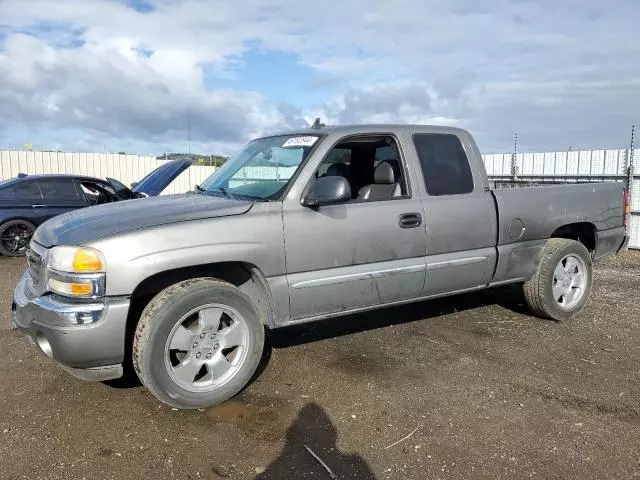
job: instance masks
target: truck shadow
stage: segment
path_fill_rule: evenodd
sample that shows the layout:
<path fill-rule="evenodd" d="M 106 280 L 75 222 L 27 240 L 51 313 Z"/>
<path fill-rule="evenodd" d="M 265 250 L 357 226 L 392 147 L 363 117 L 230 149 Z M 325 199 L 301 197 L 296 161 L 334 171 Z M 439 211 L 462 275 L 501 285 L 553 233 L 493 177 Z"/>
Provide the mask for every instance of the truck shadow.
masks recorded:
<path fill-rule="evenodd" d="M 420 302 L 394 307 L 388 307 L 378 310 L 343 316 L 310 323 L 280 328 L 271 331 L 269 336 L 270 346 L 265 347 L 265 352 L 271 348 L 284 348 L 390 326 L 434 318 L 458 312 L 479 308 L 490 305 L 497 305 L 518 314 L 530 315 L 523 296 L 522 289 L 519 285 L 510 285 L 480 291 Z"/>
<path fill-rule="evenodd" d="M 264 471 L 256 476 L 253 480 L 268 480 L 296 478 L 330 478 L 329 472 L 321 464 L 305 447 L 309 448 L 330 470 L 337 478 L 354 478 L 368 480 L 375 480 L 375 476 L 366 461 L 358 455 L 341 452 L 336 444 L 337 438 L 337 430 L 324 410 L 318 405 L 314 403 L 309 403 L 302 408 L 294 421 L 289 427 L 286 434 L 286 443 L 280 455 L 266 467 Z"/>

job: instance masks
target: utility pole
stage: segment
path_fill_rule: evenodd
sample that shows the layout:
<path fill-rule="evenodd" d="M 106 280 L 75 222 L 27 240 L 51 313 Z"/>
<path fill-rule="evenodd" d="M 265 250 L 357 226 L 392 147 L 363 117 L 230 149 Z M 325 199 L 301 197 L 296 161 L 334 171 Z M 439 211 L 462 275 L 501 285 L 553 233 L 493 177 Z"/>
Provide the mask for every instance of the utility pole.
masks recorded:
<path fill-rule="evenodd" d="M 512 155 L 511 170 L 512 177 L 513 181 L 517 181 L 518 177 L 517 164 L 517 160 L 518 138 L 518 132 L 515 133 L 514 146 L 514 150 Z"/>
<path fill-rule="evenodd" d="M 188 151 L 189 155 L 191 154 L 190 135 L 190 110 L 188 106 L 187 111 L 187 123 L 188 143 Z"/>
<path fill-rule="evenodd" d="M 628 164 L 629 172 L 628 171 L 630 183 L 633 179 L 634 169 L 634 160 L 635 138 L 635 125 L 632 125 L 631 138 L 629 154 L 629 160 Z"/>
<path fill-rule="evenodd" d="M 627 160 L 626 199 L 625 212 L 625 225 L 629 225 L 630 217 L 630 205 L 633 193 L 634 167 L 635 134 L 635 125 L 632 125 L 630 147 L 628 151 Z"/>

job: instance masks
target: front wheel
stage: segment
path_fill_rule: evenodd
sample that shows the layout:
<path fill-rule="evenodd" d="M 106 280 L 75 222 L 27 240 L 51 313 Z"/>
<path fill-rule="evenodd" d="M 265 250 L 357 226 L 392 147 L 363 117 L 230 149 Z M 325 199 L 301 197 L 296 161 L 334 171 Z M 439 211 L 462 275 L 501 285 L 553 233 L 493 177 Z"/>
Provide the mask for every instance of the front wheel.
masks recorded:
<path fill-rule="evenodd" d="M 206 407 L 220 403 L 237 394 L 251 379 L 260 361 L 264 344 L 264 329 L 257 310 L 250 298 L 236 287 L 226 282 L 209 278 L 200 278 L 184 281 L 169 287 L 158 294 L 144 309 L 135 332 L 133 348 L 133 364 L 140 381 L 161 401 L 171 406 L 185 409 Z"/>
<path fill-rule="evenodd" d="M 534 275 L 524 286 L 524 292 L 526 300 L 533 313 L 540 317 L 553 319 L 559 321 L 571 319 L 580 313 L 586 304 L 591 290 L 593 273 L 591 258 L 588 251 L 583 244 L 570 239 L 552 238 L 547 243 L 542 253 L 538 267 Z"/>

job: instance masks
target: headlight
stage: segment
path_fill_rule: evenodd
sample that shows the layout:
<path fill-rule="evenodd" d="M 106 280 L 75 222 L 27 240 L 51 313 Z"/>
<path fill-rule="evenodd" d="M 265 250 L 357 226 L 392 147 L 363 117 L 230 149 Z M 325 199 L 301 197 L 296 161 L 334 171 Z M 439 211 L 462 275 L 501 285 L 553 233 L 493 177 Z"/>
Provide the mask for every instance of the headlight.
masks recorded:
<path fill-rule="evenodd" d="M 51 292 L 68 297 L 91 298 L 105 295 L 105 263 L 104 258 L 98 250 L 86 247 L 73 247 L 61 246 L 52 248 L 49 254 L 47 263 L 48 275 L 48 288 Z"/>
<path fill-rule="evenodd" d="M 79 273 L 103 273 L 105 270 L 105 263 L 102 255 L 98 250 L 86 247 L 75 247 L 59 246 L 52 249 L 49 254 L 48 263 L 49 268 L 60 272 Z"/>

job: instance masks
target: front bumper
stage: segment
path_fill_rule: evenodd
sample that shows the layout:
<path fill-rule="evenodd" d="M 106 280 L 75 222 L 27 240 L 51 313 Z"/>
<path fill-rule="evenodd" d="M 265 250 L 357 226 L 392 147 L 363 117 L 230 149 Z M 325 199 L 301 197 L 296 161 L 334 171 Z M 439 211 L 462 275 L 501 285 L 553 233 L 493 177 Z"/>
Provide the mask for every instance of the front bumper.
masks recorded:
<path fill-rule="evenodd" d="M 122 377 L 123 371 L 126 321 L 129 308 L 129 299 L 125 297 L 107 297 L 87 303 L 77 303 L 49 295 L 32 297 L 29 287 L 30 277 L 26 271 L 16 286 L 12 308 L 12 321 L 15 328 L 26 334 L 35 346 L 48 357 L 52 358 L 71 374 L 83 380 L 101 381 Z M 78 319 L 87 323 L 77 325 Z"/>

